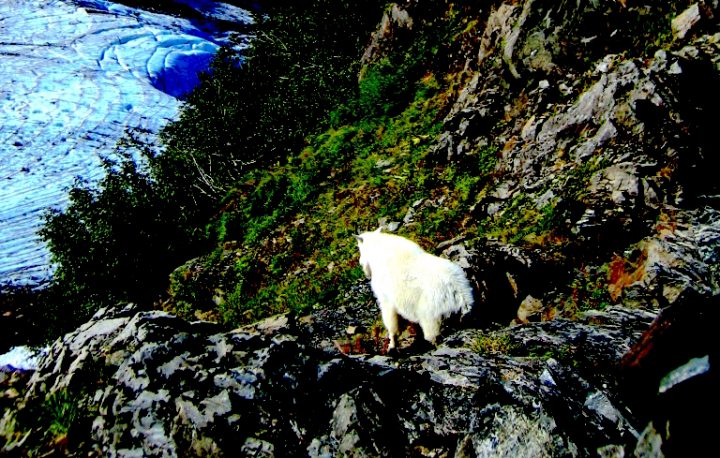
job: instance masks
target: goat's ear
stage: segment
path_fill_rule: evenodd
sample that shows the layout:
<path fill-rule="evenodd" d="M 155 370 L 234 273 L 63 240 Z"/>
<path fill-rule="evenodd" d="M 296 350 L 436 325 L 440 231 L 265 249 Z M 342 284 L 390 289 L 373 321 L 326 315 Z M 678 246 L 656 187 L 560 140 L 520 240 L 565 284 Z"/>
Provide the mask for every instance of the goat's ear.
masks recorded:
<path fill-rule="evenodd" d="M 373 232 L 377 233 L 381 233 L 382 229 L 382 225 L 381 225 Z"/>
<path fill-rule="evenodd" d="M 359 235 L 357 235 L 353 234 L 353 236 L 358 243 L 359 244 L 361 244 L 363 242 L 363 238 Z"/>

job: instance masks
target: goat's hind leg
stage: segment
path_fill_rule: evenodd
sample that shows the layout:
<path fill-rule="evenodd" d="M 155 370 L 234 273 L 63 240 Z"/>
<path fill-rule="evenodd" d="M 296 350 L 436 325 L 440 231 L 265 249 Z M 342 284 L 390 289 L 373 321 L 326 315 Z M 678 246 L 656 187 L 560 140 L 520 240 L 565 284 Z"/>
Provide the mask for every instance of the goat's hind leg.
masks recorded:
<path fill-rule="evenodd" d="M 381 309 L 382 317 L 384 325 L 388 332 L 389 343 L 388 347 L 388 351 L 392 350 L 396 348 L 396 340 L 399 328 L 398 321 L 398 315 L 394 307 L 383 304 L 381 304 Z"/>
<path fill-rule="evenodd" d="M 424 318 L 419 323 L 422 330 L 424 339 L 430 344 L 435 345 L 438 337 L 440 333 L 440 319 Z"/>

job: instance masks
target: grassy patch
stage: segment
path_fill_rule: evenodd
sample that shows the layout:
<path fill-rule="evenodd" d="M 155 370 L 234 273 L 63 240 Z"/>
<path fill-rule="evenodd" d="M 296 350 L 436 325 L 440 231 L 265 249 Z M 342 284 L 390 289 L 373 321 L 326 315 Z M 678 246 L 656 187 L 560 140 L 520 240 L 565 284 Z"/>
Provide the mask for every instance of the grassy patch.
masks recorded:
<path fill-rule="evenodd" d="M 77 399 L 69 394 L 67 390 L 59 390 L 48 397 L 43 406 L 44 414 L 48 424 L 47 434 L 55 438 L 67 435 L 74 423 L 78 420 L 79 414 L 79 409 Z"/>
<path fill-rule="evenodd" d="M 82 449 L 88 445 L 90 437 L 84 436 L 85 432 L 90 430 L 90 424 L 96 413 L 95 409 L 82 403 L 83 396 L 77 395 L 66 389 L 61 389 L 49 395 L 43 400 L 33 399 L 25 405 L 23 409 L 3 416 L 0 425 L 0 437 L 5 438 L 5 446 L 11 451 L 23 456 L 49 456 L 59 454 L 65 456 L 73 456 L 82 454 Z"/>

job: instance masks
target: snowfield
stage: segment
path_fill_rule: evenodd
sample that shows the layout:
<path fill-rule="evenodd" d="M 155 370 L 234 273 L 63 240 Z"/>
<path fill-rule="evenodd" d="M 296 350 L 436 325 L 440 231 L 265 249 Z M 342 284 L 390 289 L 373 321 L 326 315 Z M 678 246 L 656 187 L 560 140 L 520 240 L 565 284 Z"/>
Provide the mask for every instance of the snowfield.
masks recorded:
<path fill-rule="evenodd" d="M 131 8 L 103 0 L 1 0 L 0 9 L 0 284 L 37 284 L 49 279 L 52 273 L 48 251 L 36 233 L 48 208 L 61 208 L 67 204 L 67 192 L 78 177 L 92 181 L 102 176 L 101 158 L 111 155 L 117 142 L 128 128 L 138 128 L 148 132 L 151 138 L 178 113 L 181 96 L 197 84 L 197 73 L 205 69 L 220 45 L 227 42 L 230 33 L 212 25 L 224 21 L 251 23 L 249 12 L 230 5 L 206 0 L 176 0 L 180 3 L 202 9 L 203 21 L 180 18 Z"/>

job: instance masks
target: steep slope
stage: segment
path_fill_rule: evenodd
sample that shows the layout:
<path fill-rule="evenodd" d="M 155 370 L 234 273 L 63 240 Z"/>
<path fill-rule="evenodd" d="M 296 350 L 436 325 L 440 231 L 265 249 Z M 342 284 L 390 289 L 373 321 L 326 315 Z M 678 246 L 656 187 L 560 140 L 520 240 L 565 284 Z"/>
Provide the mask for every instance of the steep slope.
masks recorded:
<path fill-rule="evenodd" d="M 671 3 L 662 7 L 624 6 L 621 2 L 561 3 L 536 1 L 522 3 L 426 5 L 413 2 L 389 7 L 365 53 L 357 97 L 330 114 L 332 129 L 308 139 L 308 146 L 285 163 L 246 175 L 211 228 L 219 243 L 216 252 L 188 263 L 174 274 L 168 308 L 235 324 L 278 311 L 330 306 L 361 278 L 352 234 L 382 224 L 417 241 L 432 252 L 445 252 L 470 270 L 491 321 L 509 322 L 527 296 L 541 301 L 544 316 L 571 316 L 579 310 L 628 301 L 651 307 L 669 304 L 687 288 L 710 294 L 718 290 L 713 264 L 717 256 L 716 187 L 706 160 L 712 155 L 711 123 L 717 106 L 715 17 L 711 5 L 694 6 L 673 20 L 685 4 Z M 683 265 L 671 272 L 665 265 Z"/>

